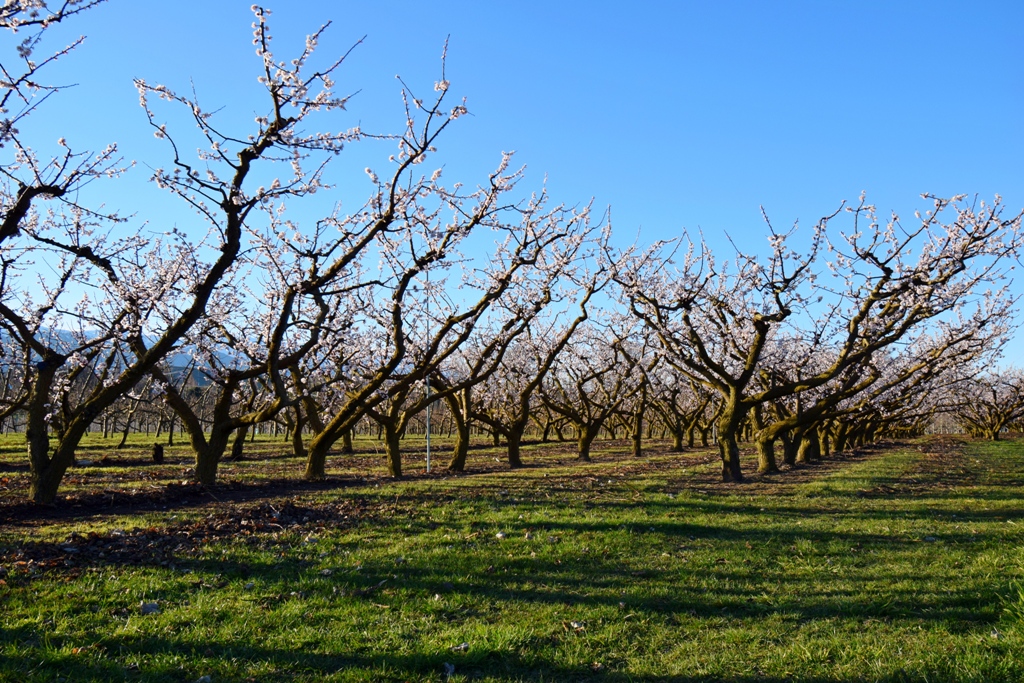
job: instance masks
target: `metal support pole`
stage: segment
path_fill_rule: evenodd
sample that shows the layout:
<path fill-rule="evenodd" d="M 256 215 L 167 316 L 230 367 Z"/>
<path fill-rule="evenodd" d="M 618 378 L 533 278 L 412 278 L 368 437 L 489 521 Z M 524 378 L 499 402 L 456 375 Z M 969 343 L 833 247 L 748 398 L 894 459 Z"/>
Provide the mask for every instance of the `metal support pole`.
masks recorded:
<path fill-rule="evenodd" d="M 426 408 L 426 470 L 429 474 L 431 470 L 431 452 L 430 448 L 431 444 L 431 402 L 430 404 L 431 389 L 429 384 L 429 380 L 427 380 L 426 394 L 428 401 Z"/>
<path fill-rule="evenodd" d="M 431 389 L 428 374 L 425 378 L 427 403 L 426 408 L 426 428 L 425 432 L 426 444 L 426 472 L 431 473 L 431 404 L 430 400 L 431 394 Z M 430 295 L 429 290 L 429 268 L 426 271 L 426 281 L 427 285 L 426 290 L 427 297 L 426 302 L 427 326 L 427 332 L 428 344 L 430 339 L 429 299 Z"/>

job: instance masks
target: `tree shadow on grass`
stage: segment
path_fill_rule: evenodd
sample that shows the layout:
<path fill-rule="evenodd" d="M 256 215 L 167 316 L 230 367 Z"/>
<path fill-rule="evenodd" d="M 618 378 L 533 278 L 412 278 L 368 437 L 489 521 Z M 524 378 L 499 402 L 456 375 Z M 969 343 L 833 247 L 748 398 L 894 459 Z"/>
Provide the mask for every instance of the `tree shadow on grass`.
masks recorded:
<path fill-rule="evenodd" d="M 359 572 L 335 567 L 325 576 L 325 562 L 284 557 L 278 561 L 225 562 L 213 557 L 184 557 L 178 564 L 195 572 L 191 590 L 208 590 L 209 576 L 228 583 L 253 580 L 270 610 L 289 600 L 399 601 L 412 594 L 420 611 L 455 623 L 475 616 L 466 606 L 487 610 L 518 602 L 610 615 L 633 613 L 671 625 L 691 616 L 712 624 L 722 619 L 758 621 L 773 616 L 794 624 L 843 620 L 856 625 L 870 619 L 934 623 L 951 632 L 987 630 L 998 617 L 998 597 L 1004 575 L 974 581 L 969 591 L 939 584 L 924 592 L 912 582 L 902 589 L 881 563 L 876 571 L 868 559 L 833 585 L 823 556 L 796 557 L 787 549 L 802 544 L 899 553 L 922 548 L 923 539 L 783 526 L 761 529 L 725 524 L 723 516 L 750 515 L 752 525 L 759 511 L 740 490 L 735 497 L 711 496 L 674 501 L 638 501 L 648 509 L 662 505 L 661 514 L 694 512 L 723 518 L 723 524 L 698 524 L 679 521 L 608 523 L 597 521 L 544 521 L 531 547 L 478 535 L 471 541 L 457 538 L 452 556 L 436 563 L 437 555 L 397 562 L 383 558 L 365 562 Z M 352 668 L 378 680 L 443 680 L 445 663 L 455 664 L 457 673 L 500 680 L 584 680 L 704 683 L 719 682 L 844 681 L 838 677 L 776 677 L 756 675 L 643 676 L 615 670 L 614 662 L 599 669 L 558 663 L 547 642 L 530 642 L 515 651 L 473 647 L 465 655 L 445 649 L 408 655 L 379 652 L 318 652 L 315 643 L 288 649 L 211 642 L 200 645 L 179 638 L 146 636 L 132 639 L 100 638 L 102 647 L 117 654 L 117 669 L 97 658 L 66 655 L 51 648 L 41 657 L 40 647 L 7 648 L 0 672 L 36 670 L 81 680 L 192 680 L 211 672 L 217 680 L 246 680 L 245 667 L 265 663 L 283 678 L 330 678 Z M 627 556 L 584 553 L 578 539 L 624 533 L 653 536 L 652 540 L 668 544 L 700 544 L 702 551 L 721 545 L 722 561 L 664 568 L 642 566 L 642 552 Z M 366 520 L 384 531 L 412 535 L 425 528 L 416 520 L 405 530 L 403 512 L 438 503 L 438 496 L 427 492 L 402 490 L 399 503 Z M 806 507 L 791 504 L 771 508 L 772 518 L 817 515 L 878 520 L 891 518 L 891 511 L 836 506 L 820 510 L 811 499 Z M 209 660 L 212 671 L 150 668 L 127 670 L 123 667 L 151 653 L 184 652 L 194 661 Z M 473 491 L 508 505 L 552 504 L 527 486 L 504 489 L 490 483 Z M 952 672 L 871 672 L 878 681 L 958 680 Z M 1003 538 L 998 533 L 946 533 L 937 543 L 995 543 Z M 38 635 L 0 629 L 0 643 L 28 640 Z M 591 485 L 584 491 L 628 497 L 629 489 Z M 767 549 L 749 565 L 741 559 L 745 544 Z M 357 498 L 381 506 L 394 492 L 384 490 Z M 934 512 L 922 506 L 899 519 L 934 519 Z M 622 513 L 639 504 L 635 501 L 604 501 Z M 988 680 L 1016 680 L 1017 671 L 995 672 Z M 521 551 L 518 557 L 498 560 L 498 547 Z M 313 524 L 287 527 L 296 537 L 317 527 Z M 93 558 L 89 567 L 119 566 L 114 560 Z M 944 489 L 937 500 L 955 502 L 957 494 Z M 810 563 L 805 570 L 777 564 L 782 561 Z M 1010 494 L 1002 485 L 989 488 L 984 495 Z M 828 494 L 856 498 L 856 491 L 837 490 Z M 49 553 L 61 550 L 60 544 L 38 545 Z M 771 596 L 771 587 L 784 584 L 787 589 Z M 535 559 L 524 555 L 532 547 L 539 552 Z M 442 593 L 436 604 L 423 598 Z M 242 528 L 228 527 L 222 539 Z M 971 510 L 972 519 L 989 513 Z M 161 543 L 158 533 L 146 542 Z M 165 567 L 167 558 L 150 564 Z M 549 547 L 547 534 L 557 538 Z"/>
<path fill-rule="evenodd" d="M 367 479 L 360 477 L 331 477 L 325 480 L 315 481 L 293 478 L 245 482 L 231 481 L 206 486 L 193 482 L 158 484 L 141 483 L 134 489 L 111 489 L 64 495 L 58 505 L 42 505 L 23 499 L 0 501 L 0 526 L 18 527 L 23 526 L 32 527 L 57 521 L 94 519 L 151 512 L 177 512 L 204 507 L 234 505 L 336 491 L 364 485 Z"/>
<path fill-rule="evenodd" d="M 232 519 L 214 518 L 191 523 L 173 531 L 145 529 L 72 537 L 66 542 L 32 541 L 7 549 L 0 557 L 17 572 L 6 579 L 12 588 L 49 573 L 78 575 L 89 570 L 130 565 L 193 571 L 201 588 L 211 575 L 224 582 L 254 581 L 264 586 L 282 586 L 273 599 L 283 599 L 293 590 L 321 591 L 324 599 L 333 599 L 339 589 L 346 600 L 367 598 L 379 590 L 399 590 L 429 598 L 436 593 L 468 602 L 490 601 L 621 609 L 620 603 L 649 616 L 665 618 L 686 614 L 702 618 L 762 618 L 781 613 L 800 620 L 828 619 L 909 618 L 953 624 L 984 624 L 996 617 L 991 604 L 1004 586 L 999 575 L 964 590 L 935 581 L 935 590 L 923 592 L 914 584 L 877 593 L 877 587 L 893 583 L 884 566 L 871 567 L 871 552 L 912 553 L 922 547 L 921 541 L 868 533 L 736 528 L 672 522 L 651 522 L 638 533 L 631 526 L 596 522 L 549 522 L 534 540 L 456 539 L 442 560 L 430 552 L 407 560 L 385 557 L 366 560 L 358 570 L 336 566 L 337 558 L 302 559 L 316 548 L 299 544 L 301 538 L 328 523 L 334 534 L 346 526 L 363 524 L 413 535 L 417 529 L 394 528 L 405 519 L 392 517 L 393 508 L 361 508 L 351 501 L 336 507 L 256 507 Z M 701 551 L 692 563 L 595 551 L 583 548 L 578 540 L 611 535 L 647 536 L 658 545 L 693 545 Z M 226 562 L 222 554 L 204 554 L 208 542 L 221 540 L 253 546 L 260 558 L 281 549 L 276 560 Z M 293 536 L 277 539 L 249 531 L 276 519 Z M 829 556 L 839 552 L 860 553 L 867 565 L 832 566 Z M 915 582 L 926 580 L 930 569 L 926 564 Z M 843 572 L 835 586 L 829 579 L 833 570 Z M 947 535 L 943 543 L 969 542 Z M 504 549 L 517 552 L 503 559 Z M 800 543 L 804 549 L 799 557 L 795 550 Z M 990 597 L 982 601 L 979 590 Z"/>
<path fill-rule="evenodd" d="M 557 653 L 539 653 L 475 647 L 461 653 L 442 647 L 432 652 L 400 653 L 379 653 L 356 651 L 323 652 L 318 643 L 301 643 L 290 649 L 244 644 L 231 644 L 213 641 L 198 643 L 157 636 L 99 637 L 84 650 L 73 654 L 53 641 L 45 649 L 29 643 L 38 643 L 39 636 L 24 629 L 0 630 L 0 642 L 9 653 L 0 664 L 0 676 L 12 676 L 11 680 L 62 680 L 88 683 L 116 680 L 179 683 L 207 676 L 216 681 L 288 680 L 340 680 L 356 674 L 360 679 L 385 682 L 444 681 L 451 674 L 471 680 L 484 677 L 499 681 L 589 681 L 647 683 L 857 683 L 864 678 L 827 675 L 701 674 L 635 674 L 598 661 L 574 666 L 556 661 Z M 902 669 L 889 672 L 872 672 L 871 680 L 881 683 L 958 680 L 952 672 L 910 672 Z M 1011 670 L 987 679 L 994 683 L 1016 680 Z M 165 663 L 168 654 L 187 659 L 185 665 Z M 13 653 L 9 645 L 21 643 Z M 253 677 L 252 672 L 260 672 L 262 678 Z"/>

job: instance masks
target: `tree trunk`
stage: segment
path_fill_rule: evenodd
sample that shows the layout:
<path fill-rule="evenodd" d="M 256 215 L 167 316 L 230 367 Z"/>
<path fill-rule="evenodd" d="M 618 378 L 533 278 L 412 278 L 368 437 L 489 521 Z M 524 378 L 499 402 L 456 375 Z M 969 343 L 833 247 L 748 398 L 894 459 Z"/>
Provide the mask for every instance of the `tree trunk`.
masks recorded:
<path fill-rule="evenodd" d="M 847 447 L 847 440 L 849 432 L 849 428 L 844 424 L 841 424 L 836 428 L 831 447 L 832 451 L 837 453 L 845 451 Z"/>
<path fill-rule="evenodd" d="M 242 459 L 244 448 L 245 440 L 250 427 L 249 425 L 243 425 L 238 427 L 232 445 L 231 452 L 228 459 L 232 461 L 237 461 Z"/>
<path fill-rule="evenodd" d="M 779 470 L 776 460 L 774 445 L 774 439 L 770 438 L 761 438 L 756 441 L 756 448 L 758 456 L 758 472 L 762 474 L 767 473 L 778 472 Z"/>
<path fill-rule="evenodd" d="M 74 462 L 74 452 L 66 448 L 59 448 L 50 459 L 48 454 L 49 446 L 49 437 L 44 426 L 42 430 L 31 429 L 25 433 L 32 466 L 31 471 L 29 498 L 35 502 L 42 504 L 51 504 L 55 501 L 59 486 L 66 471 Z M 34 422 L 32 412 L 29 416 L 30 424 Z M 42 462 L 46 463 L 40 466 Z"/>
<path fill-rule="evenodd" d="M 743 480 L 739 459 L 739 449 L 737 439 L 735 433 L 722 433 L 720 430 L 718 441 L 721 459 L 723 464 L 722 471 L 723 482 L 739 482 Z"/>
<path fill-rule="evenodd" d="M 632 440 L 632 453 L 633 457 L 642 457 L 643 419 L 643 409 L 646 405 L 642 401 L 640 408 L 634 412 L 631 438 Z"/>
<path fill-rule="evenodd" d="M 341 443 L 342 441 L 341 449 L 341 453 L 346 454 L 354 454 L 353 441 L 353 429 L 349 429 L 342 432 Z"/>
<path fill-rule="evenodd" d="M 455 440 L 452 457 L 448 465 L 448 471 L 461 472 L 465 471 L 471 437 L 470 420 L 468 413 L 471 402 L 469 387 L 457 393 L 445 395 L 444 404 L 448 408 L 445 421 L 448 425 L 450 438 L 454 428 Z"/>
<path fill-rule="evenodd" d="M 327 440 L 314 437 L 311 441 L 306 457 L 307 459 L 304 474 L 304 478 L 308 480 L 321 480 L 326 478 L 325 469 L 326 459 L 330 446 Z"/>
<path fill-rule="evenodd" d="M 54 502 L 61 481 L 65 472 L 74 462 L 74 452 L 59 447 L 51 459 L 49 430 L 46 420 L 48 402 L 57 366 L 45 363 L 33 382 L 32 393 L 27 410 L 26 441 L 30 464 L 30 489 L 29 496 L 35 503 L 50 504 Z"/>
<path fill-rule="evenodd" d="M 196 448 L 195 456 L 196 460 L 195 469 L 195 480 L 205 486 L 215 483 L 219 463 L 227 447 L 231 435 L 235 430 L 215 426 L 212 430 L 207 444 L 202 448 Z"/>
<path fill-rule="evenodd" d="M 812 428 L 804 432 L 801 436 L 795 462 L 805 464 L 817 460 L 819 456 L 820 442 L 818 437 L 817 430 Z"/>
<path fill-rule="evenodd" d="M 682 431 L 678 430 L 670 430 L 673 438 L 672 452 L 679 453 L 684 451 L 684 447 L 683 442 L 684 435 Z M 692 439 L 692 432 L 691 437 Z"/>
<path fill-rule="evenodd" d="M 798 442 L 792 438 L 792 434 L 788 431 L 783 431 L 778 437 L 778 441 L 780 439 L 783 450 L 783 463 L 787 462 L 787 453 L 793 452 L 795 458 L 795 452 Z"/>
<path fill-rule="evenodd" d="M 43 504 L 51 504 L 55 501 L 58 489 L 63 476 L 63 472 L 60 468 L 51 466 L 42 472 L 33 475 L 30 484 L 29 498 L 36 503 Z M 66 466 L 62 469 L 66 471 Z"/>
<path fill-rule="evenodd" d="M 401 444 L 402 430 L 399 429 L 398 425 L 389 421 L 381 423 L 384 428 L 385 445 L 389 476 L 398 480 L 402 477 Z"/>
<path fill-rule="evenodd" d="M 796 463 L 798 454 L 804 435 L 804 431 L 795 429 L 788 439 L 785 440 L 784 457 L 783 456 L 784 463 L 791 466 Z"/>
<path fill-rule="evenodd" d="M 878 422 L 872 421 L 865 427 L 864 434 L 864 444 L 871 444 L 875 442 L 877 437 L 876 436 L 878 429 Z"/>
<path fill-rule="evenodd" d="M 303 439 L 303 432 L 306 420 L 304 415 L 297 405 L 293 408 L 295 416 L 293 425 L 289 425 L 288 431 L 290 432 L 293 452 L 296 457 L 305 457 L 307 454 Z"/>
<path fill-rule="evenodd" d="M 455 420 L 455 441 L 452 459 L 448 466 L 448 470 L 456 472 L 464 472 L 468 455 L 470 440 L 470 429 L 468 424 L 463 420 Z"/>
<path fill-rule="evenodd" d="M 601 428 L 600 424 L 595 426 L 581 427 L 579 430 L 579 435 L 577 441 L 578 454 L 577 459 L 581 461 L 591 462 L 590 451 L 592 443 L 599 433 Z"/>
<path fill-rule="evenodd" d="M 125 423 L 124 429 L 122 430 L 120 442 L 115 446 L 115 450 L 120 450 L 124 448 L 126 444 L 130 431 L 130 427 L 131 421 L 129 417 Z"/>
<path fill-rule="evenodd" d="M 510 468 L 514 469 L 523 467 L 523 463 L 521 459 L 521 452 L 520 448 L 522 439 L 526 427 L 525 423 L 520 425 L 513 425 L 509 430 L 507 436 L 507 445 L 508 461 Z"/>
<path fill-rule="evenodd" d="M 724 482 L 739 482 L 743 480 L 741 468 L 738 441 L 738 435 L 745 422 L 745 409 L 734 394 L 723 408 L 717 423 L 719 448 L 722 461 L 722 476 Z"/>
<path fill-rule="evenodd" d="M 196 452 L 195 474 L 194 479 L 199 483 L 205 486 L 215 483 L 219 459 L 209 451 L 213 450 L 208 447 Z"/>
<path fill-rule="evenodd" d="M 558 442 L 565 442 L 566 440 L 563 430 L 563 425 L 554 422 L 553 427 L 556 433 L 556 438 Z"/>

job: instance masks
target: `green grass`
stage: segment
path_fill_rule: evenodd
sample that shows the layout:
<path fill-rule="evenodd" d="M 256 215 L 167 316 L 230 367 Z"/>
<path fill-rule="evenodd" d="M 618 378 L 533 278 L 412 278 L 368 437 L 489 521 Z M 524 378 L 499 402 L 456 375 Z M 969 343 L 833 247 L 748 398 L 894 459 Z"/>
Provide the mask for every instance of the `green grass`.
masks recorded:
<path fill-rule="evenodd" d="M 198 681 L 444 681 L 1024 681 L 1024 506 L 1024 443 L 1011 441 L 954 448 L 916 445 L 729 487 L 714 482 L 717 466 L 707 452 L 628 459 L 617 450 L 596 453 L 593 465 L 568 464 L 568 456 L 534 454 L 537 468 L 391 484 L 370 478 L 368 484 L 318 493 L 316 502 L 350 506 L 357 521 L 339 526 L 297 519 L 273 528 L 185 543 L 177 536 L 165 543 L 174 561 L 129 567 L 100 560 L 41 569 L 6 560 L 0 595 L 0 679 L 15 681 Z M 210 513 L 203 508 L 41 525 L 0 527 L 0 545 L 11 550 L 34 543 L 65 543 L 70 530 L 84 533 L 142 526 L 171 527 Z M 142 615 L 142 602 L 159 604 L 160 614 Z"/>

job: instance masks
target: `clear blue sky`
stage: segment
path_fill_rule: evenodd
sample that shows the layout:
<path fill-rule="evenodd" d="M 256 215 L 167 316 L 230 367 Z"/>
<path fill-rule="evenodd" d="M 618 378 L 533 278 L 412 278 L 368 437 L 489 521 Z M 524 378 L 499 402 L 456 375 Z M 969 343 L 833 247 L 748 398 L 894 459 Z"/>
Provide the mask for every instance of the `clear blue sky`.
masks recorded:
<path fill-rule="evenodd" d="M 295 1 L 269 4 L 278 56 L 290 59 L 307 34 L 329 19 L 335 23 L 320 48 L 325 59 L 339 54 L 364 35 L 366 39 L 339 74 L 339 91 L 361 91 L 334 129 L 361 123 L 365 129 L 392 130 L 402 121 L 395 74 L 428 92 L 439 75 L 439 56 L 446 36 L 451 36 L 447 66 L 453 94 L 466 95 L 471 113 L 443 142 L 447 178 L 476 182 L 495 165 L 502 150 L 517 150 L 517 161 L 528 166 L 528 183 L 538 187 L 547 175 L 549 191 L 561 202 L 611 205 L 616 230 L 626 242 L 638 232 L 643 243 L 699 228 L 713 236 L 727 230 L 740 244 L 763 244 L 762 204 L 778 226 L 812 222 L 864 190 L 879 209 L 911 216 L 921 193 L 1003 195 L 1010 211 L 1024 206 L 1024 2 L 720 2 L 501 2 L 455 0 L 443 3 Z M 219 0 L 163 2 L 112 0 L 60 30 L 89 36 L 86 46 L 52 73 L 62 82 L 80 84 L 46 107 L 31 126 L 51 126 L 80 148 L 118 140 L 126 157 L 153 166 L 166 163 L 166 153 L 146 127 L 131 80 L 135 76 L 187 91 L 190 77 L 205 105 L 245 122 L 264 110 L 255 81 L 259 65 L 251 44 L 251 1 Z M 150 216 L 141 201 L 159 201 L 140 188 L 130 196 L 107 200 Z M 381 152 L 368 147 L 351 153 L 351 169 L 372 165 Z M 354 176 L 339 192 L 354 199 L 370 189 L 363 176 Z M 1024 362 L 1024 344 L 1017 342 L 1008 361 Z"/>

